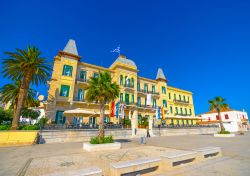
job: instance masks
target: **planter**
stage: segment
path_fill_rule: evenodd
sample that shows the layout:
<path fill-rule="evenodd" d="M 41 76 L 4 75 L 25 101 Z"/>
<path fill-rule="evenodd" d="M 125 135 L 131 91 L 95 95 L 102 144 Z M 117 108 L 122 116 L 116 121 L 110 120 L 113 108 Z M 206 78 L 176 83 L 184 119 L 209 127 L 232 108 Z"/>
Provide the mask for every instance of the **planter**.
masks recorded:
<path fill-rule="evenodd" d="M 223 138 L 231 137 L 235 137 L 235 134 L 214 134 L 214 137 L 223 137 L 221 138 L 225 137 Z"/>
<path fill-rule="evenodd" d="M 87 143 L 83 143 L 83 149 L 87 151 L 102 151 L 111 150 L 120 149 L 121 147 L 121 143 L 117 142 L 112 143 L 100 144 L 90 144 L 88 141 Z"/>

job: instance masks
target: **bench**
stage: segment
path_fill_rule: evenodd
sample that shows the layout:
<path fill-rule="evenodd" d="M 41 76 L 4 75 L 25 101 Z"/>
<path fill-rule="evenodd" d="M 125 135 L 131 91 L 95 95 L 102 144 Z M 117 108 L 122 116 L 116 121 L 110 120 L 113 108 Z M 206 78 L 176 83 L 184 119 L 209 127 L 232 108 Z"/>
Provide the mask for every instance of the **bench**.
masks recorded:
<path fill-rule="evenodd" d="M 96 167 L 88 167 L 90 168 L 86 168 L 73 171 L 67 171 L 54 173 L 43 175 L 46 176 L 102 176 L 103 174 L 102 175 L 102 170 L 100 168 Z"/>
<path fill-rule="evenodd" d="M 153 168 L 157 168 L 159 166 L 161 159 L 158 157 L 141 157 L 143 158 L 135 159 L 136 160 L 123 161 L 115 163 L 111 163 L 110 166 L 110 175 L 115 176 L 119 176 L 123 174 L 125 174 L 142 171 L 145 170 Z"/>
<path fill-rule="evenodd" d="M 205 147 L 201 148 L 193 149 L 193 151 L 198 152 L 200 158 L 203 159 L 207 159 L 221 156 L 222 155 L 221 152 L 221 148 L 219 147 Z"/>
<path fill-rule="evenodd" d="M 171 167 L 179 166 L 185 164 L 193 163 L 196 159 L 197 155 L 197 152 L 193 151 L 171 151 L 169 152 L 164 152 L 164 153 L 160 155 L 163 160 L 161 165 L 161 169 L 166 170 L 173 168 Z"/>

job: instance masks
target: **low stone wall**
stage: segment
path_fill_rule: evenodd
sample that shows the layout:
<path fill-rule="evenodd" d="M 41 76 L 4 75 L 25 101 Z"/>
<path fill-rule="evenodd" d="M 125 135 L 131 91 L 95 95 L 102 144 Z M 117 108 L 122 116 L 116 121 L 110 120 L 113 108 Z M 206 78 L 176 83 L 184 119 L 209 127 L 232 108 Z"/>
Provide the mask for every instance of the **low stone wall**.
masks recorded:
<path fill-rule="evenodd" d="M 98 134 L 98 130 L 49 130 L 45 130 L 47 131 L 43 131 L 39 132 L 41 136 L 41 138 L 40 142 L 43 143 L 53 143 L 72 142 L 84 142 L 89 141 L 91 137 L 99 135 Z M 215 128 L 212 127 L 208 128 L 203 128 L 175 129 L 164 128 L 160 129 L 153 129 L 153 136 L 167 136 L 182 135 L 203 134 L 213 134 L 218 132 L 220 128 Z M 132 136 L 132 130 L 130 129 L 123 129 L 117 130 L 105 130 L 105 135 L 111 135 L 116 139 L 121 139 L 138 138 L 144 136 L 146 136 L 146 129 L 137 129 L 137 131 L 136 136 Z"/>
<path fill-rule="evenodd" d="M 0 134 L 0 146 L 8 146 L 25 145 L 29 145 L 34 144 L 36 143 L 37 135 L 38 131 L 1 131 Z"/>

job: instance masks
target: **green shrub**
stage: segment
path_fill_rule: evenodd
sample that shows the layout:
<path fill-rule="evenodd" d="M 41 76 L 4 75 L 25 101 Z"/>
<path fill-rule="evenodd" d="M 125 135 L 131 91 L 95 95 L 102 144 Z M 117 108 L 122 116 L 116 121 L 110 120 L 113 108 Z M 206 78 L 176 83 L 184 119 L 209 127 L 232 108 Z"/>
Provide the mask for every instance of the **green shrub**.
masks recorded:
<path fill-rule="evenodd" d="M 100 144 L 109 143 L 113 143 L 114 141 L 112 136 L 108 136 L 106 137 L 100 138 L 100 139 L 97 137 L 93 137 L 90 139 L 90 143 L 93 144 Z"/>
<path fill-rule="evenodd" d="M 223 131 L 218 132 L 218 134 L 230 134 L 230 132 L 225 130 Z"/>
<path fill-rule="evenodd" d="M 39 129 L 38 125 L 34 124 L 36 125 L 24 125 L 19 127 L 19 130 L 38 130 Z"/>
<path fill-rule="evenodd" d="M 11 125 L 0 125 L 0 130 L 9 130 L 11 127 Z"/>

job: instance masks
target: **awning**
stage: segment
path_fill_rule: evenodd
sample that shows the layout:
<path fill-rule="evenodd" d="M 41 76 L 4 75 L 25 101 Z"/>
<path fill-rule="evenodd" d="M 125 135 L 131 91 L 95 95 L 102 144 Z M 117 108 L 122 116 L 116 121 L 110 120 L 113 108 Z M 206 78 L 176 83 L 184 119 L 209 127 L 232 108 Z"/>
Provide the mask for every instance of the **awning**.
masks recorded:
<path fill-rule="evenodd" d="M 94 111 L 87 110 L 80 108 L 78 108 L 76 109 L 64 111 L 63 115 L 64 113 L 64 115 L 69 117 L 72 116 L 76 117 L 83 116 L 96 116 L 100 115 L 100 111 L 96 111 L 92 110 Z M 104 114 L 107 115 L 109 115 L 109 111 L 106 110 Z"/>

